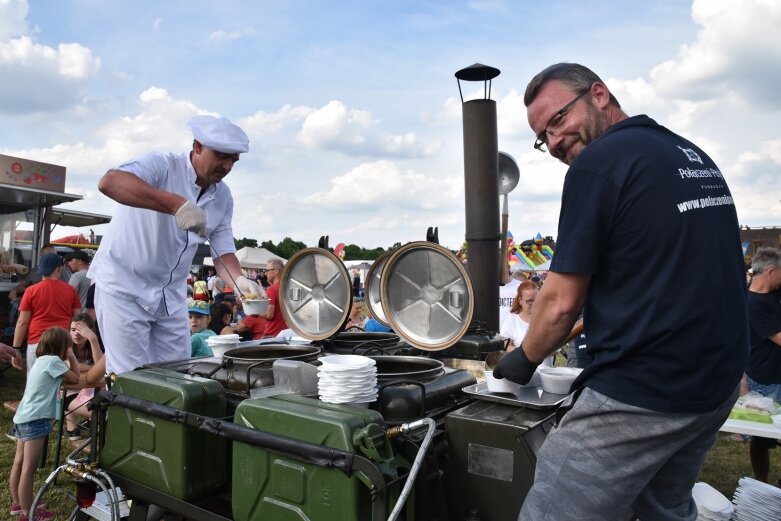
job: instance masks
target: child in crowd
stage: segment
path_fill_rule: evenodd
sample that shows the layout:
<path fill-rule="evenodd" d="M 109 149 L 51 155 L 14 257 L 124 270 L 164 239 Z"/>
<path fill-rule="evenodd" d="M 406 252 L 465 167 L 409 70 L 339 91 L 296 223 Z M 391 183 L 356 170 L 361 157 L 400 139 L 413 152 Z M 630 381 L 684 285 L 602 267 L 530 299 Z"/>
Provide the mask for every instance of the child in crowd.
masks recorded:
<path fill-rule="evenodd" d="M 30 512 L 33 496 L 34 473 L 44 446 L 45 438 L 51 430 L 53 420 L 56 416 L 56 404 L 58 390 L 62 381 L 72 384 L 79 383 L 79 365 L 71 349 L 72 341 L 69 332 L 59 327 L 52 327 L 43 332 L 36 350 L 36 360 L 29 372 L 24 394 L 13 420 L 15 433 L 17 438 L 17 447 L 9 479 L 12 502 L 10 509 L 12 515 L 20 513 L 20 521 L 47 521 L 55 515 L 44 508 L 39 508 L 32 516 Z"/>
<path fill-rule="evenodd" d="M 206 342 L 207 338 L 215 335 L 215 332 L 207 327 L 210 319 L 210 307 L 207 301 L 202 301 L 190 300 L 188 303 L 188 312 L 191 337 L 191 357 L 210 357 L 214 356 L 212 350 Z"/>
<path fill-rule="evenodd" d="M 97 362 L 101 360 L 103 356 L 97 335 L 95 323 L 90 315 L 85 312 L 75 316 L 71 324 L 70 332 L 73 343 L 72 349 L 79 364 L 78 372 L 86 372 Z M 90 418 L 90 413 L 86 405 L 94 396 L 94 387 L 87 387 L 79 391 L 66 391 L 66 405 L 67 409 L 66 420 L 66 429 L 69 439 L 73 441 L 81 439 L 81 433 L 74 417 Z"/>
<path fill-rule="evenodd" d="M 352 305 L 348 320 L 344 328 L 345 331 L 355 330 L 364 331 L 364 322 L 366 318 L 363 313 L 363 302 L 360 298 L 354 297 L 352 300 Z"/>
<path fill-rule="evenodd" d="M 211 317 L 208 324 L 208 328 L 212 330 L 215 334 L 222 335 L 233 334 L 235 333 L 233 329 L 230 325 L 233 318 L 232 308 L 223 302 L 212 306 L 211 311 Z"/>

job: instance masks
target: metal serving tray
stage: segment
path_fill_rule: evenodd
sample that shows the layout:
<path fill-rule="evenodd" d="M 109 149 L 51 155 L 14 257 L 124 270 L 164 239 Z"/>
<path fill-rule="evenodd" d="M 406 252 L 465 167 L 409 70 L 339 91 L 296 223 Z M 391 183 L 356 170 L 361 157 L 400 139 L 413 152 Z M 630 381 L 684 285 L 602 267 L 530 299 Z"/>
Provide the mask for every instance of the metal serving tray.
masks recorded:
<path fill-rule="evenodd" d="M 526 408 L 540 410 L 545 410 L 552 409 L 558 406 L 569 396 L 544 392 L 541 387 L 534 387 L 520 388 L 515 394 L 511 393 L 493 393 L 488 391 L 486 382 L 482 382 L 470 386 L 464 387 L 462 391 L 473 396 L 474 398 L 489 401 Z"/>

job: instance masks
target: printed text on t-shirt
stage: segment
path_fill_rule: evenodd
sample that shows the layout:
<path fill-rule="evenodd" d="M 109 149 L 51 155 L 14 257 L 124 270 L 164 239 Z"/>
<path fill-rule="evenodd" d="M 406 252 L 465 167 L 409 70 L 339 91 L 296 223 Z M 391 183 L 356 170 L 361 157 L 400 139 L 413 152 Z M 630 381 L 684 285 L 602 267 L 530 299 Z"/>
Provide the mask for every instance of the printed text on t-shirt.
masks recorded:
<path fill-rule="evenodd" d="M 710 196 L 682 202 L 677 204 L 680 213 L 690 210 L 717 206 L 730 205 L 735 205 L 732 196 L 724 195 L 723 196 L 711 197 Z"/>

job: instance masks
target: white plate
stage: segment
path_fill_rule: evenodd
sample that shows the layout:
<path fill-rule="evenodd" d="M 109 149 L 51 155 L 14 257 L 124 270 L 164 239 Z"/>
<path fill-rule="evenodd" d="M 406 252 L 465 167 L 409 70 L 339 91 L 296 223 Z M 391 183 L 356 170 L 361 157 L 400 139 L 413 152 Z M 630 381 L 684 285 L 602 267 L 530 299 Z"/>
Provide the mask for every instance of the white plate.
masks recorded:
<path fill-rule="evenodd" d="M 344 378 L 357 377 L 376 374 L 376 367 L 372 366 L 363 368 L 351 369 L 347 370 L 339 369 L 333 370 L 330 366 L 326 367 L 322 366 L 318 368 L 318 373 L 321 375 L 329 375 L 335 377 Z"/>
<path fill-rule="evenodd" d="M 320 366 L 331 371 L 337 371 L 341 370 L 345 371 L 349 371 L 376 365 L 376 361 L 373 359 L 365 356 L 357 355 L 330 355 L 319 358 L 323 366 Z"/>

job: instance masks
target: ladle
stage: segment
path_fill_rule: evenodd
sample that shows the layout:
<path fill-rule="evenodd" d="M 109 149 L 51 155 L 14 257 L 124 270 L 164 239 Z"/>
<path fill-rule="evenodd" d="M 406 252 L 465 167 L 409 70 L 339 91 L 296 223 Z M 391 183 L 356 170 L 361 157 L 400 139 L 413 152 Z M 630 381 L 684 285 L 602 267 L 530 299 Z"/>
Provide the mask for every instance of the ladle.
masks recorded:
<path fill-rule="evenodd" d="M 498 160 L 497 165 L 499 188 L 499 194 L 503 196 L 503 200 L 501 226 L 501 247 L 499 271 L 499 280 L 502 284 L 506 282 L 507 248 L 508 218 L 508 194 L 518 185 L 520 174 L 516 161 L 509 154 L 500 151 L 498 154 Z"/>
<path fill-rule="evenodd" d="M 219 261 L 221 265 L 233 283 L 233 287 L 236 292 L 238 292 L 240 298 L 244 298 L 244 295 L 241 290 L 238 286 L 234 278 L 228 269 L 224 261 L 218 256 L 216 256 L 216 252 L 209 243 L 210 252 L 212 256 L 212 260 L 215 261 L 215 260 Z"/>

